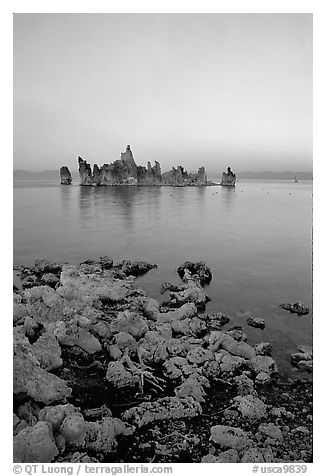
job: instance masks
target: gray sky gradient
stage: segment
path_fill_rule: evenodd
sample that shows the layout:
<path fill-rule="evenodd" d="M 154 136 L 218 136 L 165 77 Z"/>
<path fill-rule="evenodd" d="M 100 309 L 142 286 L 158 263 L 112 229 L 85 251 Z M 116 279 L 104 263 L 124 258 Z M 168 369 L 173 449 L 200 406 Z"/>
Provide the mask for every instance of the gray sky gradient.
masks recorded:
<path fill-rule="evenodd" d="M 144 165 L 149 161 L 159 160 L 164 171 L 179 163 L 191 171 L 203 164 L 208 171 L 219 173 L 229 165 L 237 171 L 252 170 L 299 170 L 308 171 L 312 169 L 312 14 L 14 14 L 14 168 L 33 170 L 55 169 L 67 164 L 71 170 L 76 170 L 78 154 L 92 163 L 107 163 L 119 158 L 126 145 L 130 143 L 137 163 Z"/>

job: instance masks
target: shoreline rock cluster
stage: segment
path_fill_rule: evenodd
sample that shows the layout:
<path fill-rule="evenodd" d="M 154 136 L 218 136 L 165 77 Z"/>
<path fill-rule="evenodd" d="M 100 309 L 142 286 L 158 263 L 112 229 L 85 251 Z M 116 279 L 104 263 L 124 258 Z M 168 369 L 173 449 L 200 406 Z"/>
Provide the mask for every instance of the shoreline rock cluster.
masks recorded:
<path fill-rule="evenodd" d="M 13 331 L 14 335 L 14 410 L 13 421 L 14 443 L 14 461 L 19 463 L 60 462 L 281 462 L 297 461 L 306 462 L 312 461 L 312 395 L 310 373 L 312 369 L 312 349 L 299 348 L 299 353 L 292 356 L 292 361 L 306 377 L 285 386 L 279 382 L 277 365 L 273 358 L 271 344 L 263 341 L 251 347 L 242 328 L 232 326 L 232 318 L 222 313 L 206 314 L 205 306 L 209 299 L 204 288 L 212 279 L 212 273 L 204 263 L 186 262 L 177 269 L 182 281 L 176 284 L 164 283 L 161 292 L 169 292 L 169 298 L 161 305 L 136 286 L 135 277 L 152 269 L 155 265 L 124 260 L 116 263 L 107 256 L 97 261 L 88 260 L 78 265 L 37 260 L 34 267 L 19 267 L 22 288 L 14 291 Z M 250 324 L 263 329 L 263 318 L 249 315 Z"/>

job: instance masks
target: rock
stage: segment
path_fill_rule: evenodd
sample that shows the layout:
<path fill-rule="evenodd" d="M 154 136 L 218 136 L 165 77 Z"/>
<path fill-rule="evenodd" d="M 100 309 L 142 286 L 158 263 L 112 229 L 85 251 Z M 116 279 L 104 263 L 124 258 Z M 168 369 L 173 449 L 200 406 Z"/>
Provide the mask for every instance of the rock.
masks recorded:
<path fill-rule="evenodd" d="M 54 287 L 58 284 L 60 280 L 59 279 L 55 274 L 51 273 L 45 273 L 44 275 L 43 273 L 41 280 L 44 285 L 48 285 L 49 286 Z"/>
<path fill-rule="evenodd" d="M 241 463 L 264 463 L 265 461 L 264 457 L 260 448 L 256 447 L 252 447 L 252 448 L 247 449 L 244 453 L 241 459 Z"/>
<path fill-rule="evenodd" d="M 184 398 L 174 397 L 164 397 L 152 402 L 145 402 L 124 412 L 122 416 L 123 420 L 129 421 L 134 424 L 139 428 L 150 423 L 161 420 L 167 420 L 193 417 L 201 413 L 202 411 L 200 404 L 191 397 Z"/>
<path fill-rule="evenodd" d="M 206 326 L 204 322 L 200 319 L 196 317 L 191 318 L 187 318 L 180 321 L 178 320 L 172 320 L 171 325 L 172 331 L 176 334 L 187 336 L 196 336 L 202 334 L 206 330 Z"/>
<path fill-rule="evenodd" d="M 217 445 L 222 448 L 229 448 L 241 451 L 251 446 L 252 442 L 249 437 L 247 433 L 240 428 L 220 425 L 215 426 L 211 427 L 211 433 L 210 440 L 213 444 Z"/>
<path fill-rule="evenodd" d="M 140 384 L 140 374 L 135 374 L 129 369 L 120 361 L 117 362 L 109 362 L 106 374 L 106 380 L 115 387 L 118 388 L 134 387 Z"/>
<path fill-rule="evenodd" d="M 268 342 L 263 342 L 256 344 L 254 347 L 254 349 L 257 355 L 270 356 L 271 356 L 272 351 L 272 347 L 270 343 Z"/>
<path fill-rule="evenodd" d="M 243 364 L 244 360 L 242 357 L 231 355 L 229 353 L 225 352 L 225 353 L 220 352 L 216 354 L 215 355 L 215 360 L 218 362 L 221 374 L 222 373 L 231 374 L 238 370 Z"/>
<path fill-rule="evenodd" d="M 40 336 L 38 340 L 33 344 L 33 351 L 35 356 L 39 362 L 40 366 L 45 370 L 50 371 L 61 367 L 63 363 L 61 356 L 61 349 L 57 340 L 53 335 L 47 332 Z"/>
<path fill-rule="evenodd" d="M 156 264 L 152 264 L 142 261 L 135 261 L 123 260 L 114 265 L 114 268 L 120 270 L 127 276 L 138 276 L 144 274 L 150 270 L 158 267 L 157 266 Z"/>
<path fill-rule="evenodd" d="M 113 261 L 110 257 L 106 256 L 102 256 L 104 257 L 100 257 L 100 259 L 99 263 L 103 270 L 107 270 L 112 268 L 113 266 Z"/>
<path fill-rule="evenodd" d="M 171 322 L 174 320 L 182 320 L 187 318 L 191 318 L 197 315 L 197 309 L 194 303 L 186 303 L 179 308 L 172 311 L 169 311 L 165 313 L 160 313 L 158 317 L 158 322 L 165 323 Z"/>
<path fill-rule="evenodd" d="M 232 171 L 230 167 L 229 168 L 228 166 L 226 174 L 224 171 L 222 175 L 222 180 L 220 184 L 220 185 L 225 186 L 235 186 L 236 178 L 236 176 Z"/>
<path fill-rule="evenodd" d="M 110 323 L 110 328 L 113 333 L 126 332 L 133 336 L 137 340 L 141 338 L 148 330 L 148 326 L 146 322 L 140 315 L 134 312 L 127 310 L 118 314 L 118 317 Z"/>
<path fill-rule="evenodd" d="M 291 363 L 296 366 L 301 370 L 309 372 L 312 372 L 313 369 L 312 350 L 310 347 L 304 346 L 299 346 L 298 348 L 299 352 L 291 355 Z"/>
<path fill-rule="evenodd" d="M 202 347 L 197 346 L 199 347 L 195 347 L 188 352 L 187 356 L 187 360 L 192 364 L 202 365 L 203 364 L 207 361 L 215 359 L 213 354 L 210 350 L 206 350 Z"/>
<path fill-rule="evenodd" d="M 143 303 L 143 307 L 142 309 L 145 316 L 149 319 L 155 321 L 158 319 L 160 313 L 159 308 L 159 304 L 156 300 L 152 299 L 148 299 Z"/>
<path fill-rule="evenodd" d="M 38 272 L 45 273 L 49 273 L 56 274 L 60 272 L 62 268 L 60 264 L 55 263 L 44 259 L 37 259 L 34 264 L 34 266 Z"/>
<path fill-rule="evenodd" d="M 254 387 L 254 382 L 248 376 L 243 373 L 239 376 L 235 376 L 235 380 L 237 387 L 238 395 L 241 396 L 252 395 L 256 397 L 258 396 L 258 395 Z"/>
<path fill-rule="evenodd" d="M 230 321 L 230 317 L 222 313 L 214 313 L 210 314 L 206 314 L 201 317 L 206 321 L 208 327 L 212 330 L 219 330 L 226 324 Z"/>
<path fill-rule="evenodd" d="M 309 313 L 309 308 L 304 305 L 303 303 L 299 302 L 296 302 L 292 303 L 286 303 L 280 304 L 280 307 L 291 312 L 291 313 L 295 313 L 298 315 L 305 315 Z"/>
<path fill-rule="evenodd" d="M 178 307 L 186 303 L 191 302 L 195 304 L 197 308 L 204 309 L 206 304 L 209 300 L 200 284 L 192 280 L 188 280 L 185 289 L 179 292 L 170 292 L 171 299 L 175 301 Z"/>
<path fill-rule="evenodd" d="M 277 375 L 278 371 L 278 370 L 277 366 L 275 362 L 271 357 L 258 355 L 250 360 L 249 363 L 250 366 L 255 373 L 258 374 L 262 372 L 266 373 L 271 376 Z"/>
<path fill-rule="evenodd" d="M 178 398 L 185 398 L 192 397 L 196 401 L 201 403 L 205 401 L 206 393 L 203 386 L 199 380 L 195 376 L 191 376 L 183 382 L 180 386 L 175 389 L 175 393 Z"/>
<path fill-rule="evenodd" d="M 240 341 L 240 342 L 236 341 L 232 336 L 225 334 L 222 337 L 221 344 L 220 342 L 220 347 L 230 353 L 230 354 L 245 358 L 246 359 L 252 359 L 256 354 L 254 350 L 250 345 L 245 342 Z"/>
<path fill-rule="evenodd" d="M 47 463 L 52 461 L 59 453 L 53 437 L 52 430 L 50 424 L 45 422 L 38 422 L 35 426 L 26 428 L 19 432 L 17 436 L 14 438 L 13 459 L 15 463 Z"/>
<path fill-rule="evenodd" d="M 270 375 L 264 372 L 261 372 L 256 375 L 255 382 L 260 385 L 266 385 L 270 383 L 271 382 L 271 378 Z"/>
<path fill-rule="evenodd" d="M 86 426 L 85 447 L 90 451 L 105 454 L 112 453 L 116 448 L 118 443 L 117 441 L 117 437 L 122 436 L 129 436 L 134 433 L 134 428 L 117 418 L 108 417 L 104 417 L 100 422 L 87 422 Z"/>
<path fill-rule="evenodd" d="M 13 386 L 14 394 L 18 396 L 22 394 L 29 396 L 36 401 L 42 402 L 46 404 L 63 400 L 70 395 L 72 390 L 66 384 L 63 380 L 41 368 L 37 359 L 33 354 L 33 348 L 26 339 L 14 342 L 14 357 L 13 362 L 14 366 L 13 373 Z"/>
<path fill-rule="evenodd" d="M 180 277 L 184 280 L 185 274 L 186 269 L 190 274 L 191 278 L 198 278 L 200 281 L 200 283 L 203 287 L 205 284 L 209 284 L 212 279 L 212 274 L 209 267 L 208 268 L 204 262 L 199 262 L 195 263 L 187 261 L 182 265 L 178 267 L 177 271 Z"/>
<path fill-rule="evenodd" d="M 71 445 L 78 446 L 82 447 L 84 445 L 86 433 L 86 425 L 83 416 L 78 412 L 76 412 L 71 415 L 65 417 L 62 423 L 60 428 L 60 432 L 64 437 L 66 442 Z"/>
<path fill-rule="evenodd" d="M 278 440 L 283 440 L 283 435 L 281 430 L 280 427 L 272 423 L 264 423 L 259 425 L 258 431 L 268 437 Z"/>
<path fill-rule="evenodd" d="M 267 416 L 266 406 L 259 398 L 252 395 L 247 395 L 243 396 L 238 396 L 234 398 L 238 410 L 241 414 L 243 418 L 246 418 L 253 421 L 257 420 L 261 420 Z"/>
<path fill-rule="evenodd" d="M 265 322 L 263 318 L 257 317 L 251 315 L 247 317 L 247 323 L 249 326 L 264 329 L 265 327 Z"/>
<path fill-rule="evenodd" d="M 298 362 L 298 366 L 300 370 L 306 371 L 310 373 L 313 371 L 313 360 L 305 361 L 301 360 L 303 361 Z"/>
<path fill-rule="evenodd" d="M 230 336 L 237 341 L 241 341 L 246 342 L 247 340 L 247 336 L 242 330 L 241 326 L 237 326 L 225 332 L 225 333 Z"/>
<path fill-rule="evenodd" d="M 66 166 L 62 166 L 60 169 L 60 174 L 61 184 L 67 185 L 71 184 L 72 181 L 72 177 L 68 167 Z"/>
<path fill-rule="evenodd" d="M 44 421 L 50 424 L 54 432 L 58 432 L 61 425 L 64 419 L 68 416 L 78 412 L 78 411 L 73 405 L 69 404 L 64 405 L 46 406 L 40 410 L 39 415 L 39 421 Z"/>

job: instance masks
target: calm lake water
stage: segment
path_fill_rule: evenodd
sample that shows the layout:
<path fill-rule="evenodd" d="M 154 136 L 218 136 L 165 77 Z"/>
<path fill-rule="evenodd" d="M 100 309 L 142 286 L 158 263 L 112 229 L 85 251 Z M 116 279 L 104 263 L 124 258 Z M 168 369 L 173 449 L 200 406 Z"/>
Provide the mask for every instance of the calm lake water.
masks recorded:
<path fill-rule="evenodd" d="M 193 188 L 151 187 L 98 187 L 60 186 L 56 179 L 27 179 L 14 180 L 14 264 L 30 265 L 37 257 L 74 263 L 106 255 L 118 260 L 123 258 L 149 261 L 157 264 L 159 268 L 136 280 L 151 296 L 161 301 L 165 298 L 160 293 L 161 284 L 166 281 L 179 281 L 175 269 L 186 260 L 203 260 L 212 270 L 213 280 L 206 290 L 212 300 L 207 307 L 207 312 L 221 311 L 233 317 L 231 325 L 242 325 L 250 343 L 269 340 L 273 345 L 273 355 L 283 372 L 294 374 L 288 360 L 299 344 L 312 344 L 312 310 L 308 316 L 297 316 L 279 308 L 279 303 L 300 299 L 311 309 L 312 303 L 312 181 L 239 181 L 235 189 L 219 187 Z M 266 326 L 264 331 L 248 327 L 241 313 L 245 309 L 265 318 Z"/>

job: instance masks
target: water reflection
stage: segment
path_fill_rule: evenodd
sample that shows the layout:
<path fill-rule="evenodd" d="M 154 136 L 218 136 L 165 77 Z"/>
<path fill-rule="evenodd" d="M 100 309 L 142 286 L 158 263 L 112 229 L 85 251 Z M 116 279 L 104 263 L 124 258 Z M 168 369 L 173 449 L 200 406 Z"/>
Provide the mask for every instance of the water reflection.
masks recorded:
<path fill-rule="evenodd" d="M 235 188 L 233 187 L 221 186 L 223 187 L 220 187 L 222 194 L 221 192 L 222 202 L 227 206 L 224 208 L 229 209 L 232 205 L 232 204 L 235 200 L 236 195 L 235 190 Z"/>
<path fill-rule="evenodd" d="M 73 187 L 69 185 L 64 185 L 60 186 L 60 196 L 62 211 L 63 215 L 66 211 L 71 209 L 71 208 L 73 197 L 73 193 L 72 189 Z"/>

